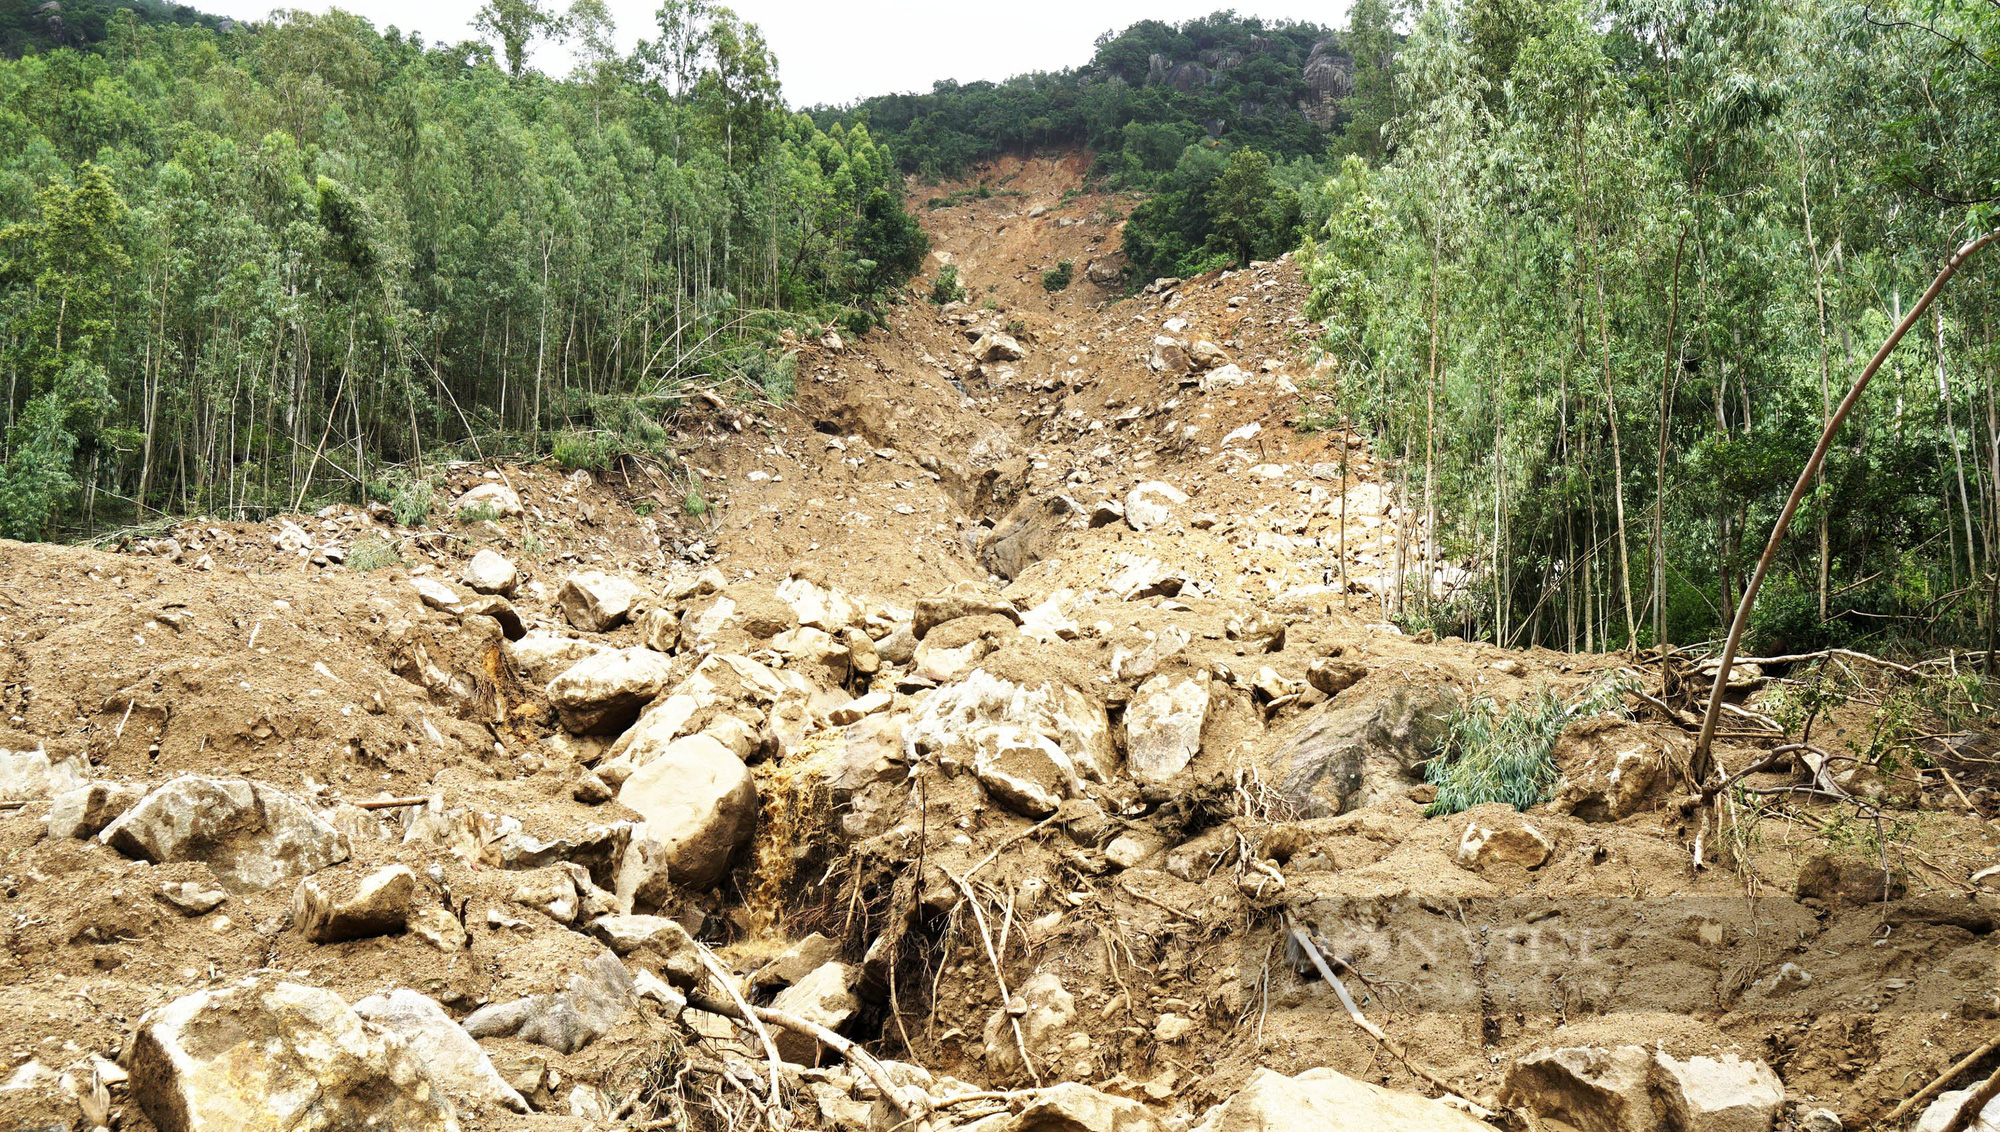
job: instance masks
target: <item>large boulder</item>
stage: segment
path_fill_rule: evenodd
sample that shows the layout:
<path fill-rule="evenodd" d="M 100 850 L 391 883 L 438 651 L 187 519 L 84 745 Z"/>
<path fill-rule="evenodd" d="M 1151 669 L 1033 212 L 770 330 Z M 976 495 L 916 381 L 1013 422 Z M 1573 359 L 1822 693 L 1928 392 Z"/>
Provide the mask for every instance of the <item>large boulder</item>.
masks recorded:
<path fill-rule="evenodd" d="M 1273 754 L 1273 765 L 1283 796 L 1312 816 L 1329 816 L 1405 794 L 1417 779 L 1415 768 L 1436 753 L 1456 702 L 1451 692 L 1401 684 L 1386 685 L 1368 696 L 1357 692 L 1312 710 L 1302 727 Z"/>
<path fill-rule="evenodd" d="M 461 515 L 468 511 L 490 511 L 497 517 L 509 518 L 520 516 L 524 510 L 518 494 L 504 483 L 496 481 L 489 481 L 475 486 L 460 495 L 454 507 L 454 512 Z"/>
<path fill-rule="evenodd" d="M 1025 1101 L 1016 1114 L 995 1128 L 993 1132 L 1153 1132 L 1158 1127 L 1149 1109 L 1140 1102 L 1108 1094 L 1074 1082 L 1063 1082 L 1038 1091 Z"/>
<path fill-rule="evenodd" d="M 1582 1132 L 1649 1132 L 1663 1127 L 1695 1132 L 1770 1132 L 1785 1102 L 1784 1085 L 1767 1064 L 1730 1055 L 1681 1060 L 1661 1051 L 1634 1046 L 1544 1048 L 1518 1060 L 1509 1070 L 1504 1087 L 1504 1100 L 1541 1116 L 1560 1120 Z"/>
<path fill-rule="evenodd" d="M 1819 854 L 1809 859 L 1801 869 L 1796 880 L 1795 895 L 1799 900 L 1816 899 L 1836 908 L 1899 900 L 1907 894 L 1907 875 L 1899 869 L 1885 869 L 1877 865 L 1839 858 L 1831 854 Z"/>
<path fill-rule="evenodd" d="M 361 875 L 346 875 L 331 871 L 301 880 L 294 899 L 294 920 L 305 937 L 315 943 L 324 944 L 401 933 L 407 924 L 417 886 L 416 875 L 408 866 L 392 864 Z"/>
<path fill-rule="evenodd" d="M 836 1031 L 859 1011 L 859 1002 L 854 992 L 860 977 L 859 969 L 834 960 L 819 966 L 776 995 L 771 1008 Z M 790 1062 L 807 1065 L 816 1065 L 819 1043 L 812 1037 L 785 1028 L 774 1033 L 773 1038 L 781 1057 Z"/>
<path fill-rule="evenodd" d="M 485 1006 L 465 1018 L 462 1029 L 473 1038 L 512 1037 L 570 1054 L 596 1040 L 618 1023 L 632 1007 L 636 990 L 632 976 L 614 954 L 605 949 L 583 971 L 571 976 L 563 990 Z"/>
<path fill-rule="evenodd" d="M 522 639 L 508 642 L 504 647 L 509 666 L 527 683 L 543 686 L 579 662 L 614 650 L 600 643 L 541 630 L 527 633 Z"/>
<path fill-rule="evenodd" d="M 915 761 L 928 758 L 952 768 L 971 766 L 977 751 L 977 738 L 987 727 L 1009 725 L 1028 729 L 1054 742 L 1076 772 L 1093 781 L 1106 781 L 1115 770 L 1116 753 L 1105 708 L 1101 700 L 1065 684 L 1045 684 L 1027 688 L 982 669 L 975 669 L 961 680 L 937 689 L 926 696 L 915 720 L 903 732 L 906 758 Z"/>
<path fill-rule="evenodd" d="M 529 1111 L 525 1099 L 502 1079 L 481 1047 L 436 1001 L 414 990 L 399 988 L 388 994 L 370 996 L 355 1003 L 353 1010 L 363 1019 L 402 1038 L 434 1084 L 455 1100 L 473 1104 L 498 1105 L 519 1113 Z"/>
<path fill-rule="evenodd" d="M 635 584 L 624 578 L 593 571 L 572 575 L 565 580 L 558 591 L 557 600 L 567 621 L 575 628 L 589 632 L 603 632 L 624 623 L 643 596 L 643 591 Z"/>
<path fill-rule="evenodd" d="M 1204 671 L 1190 677 L 1155 675 L 1140 685 L 1126 709 L 1124 722 L 1128 765 L 1133 778 L 1144 784 L 1162 784 L 1187 767 L 1201 750 L 1201 733 L 1210 703 L 1209 675 Z"/>
<path fill-rule="evenodd" d="M 158 863 L 198 861 L 207 865 L 224 887 L 235 893 L 259 891 L 343 861 L 349 856 L 348 839 L 300 802 L 264 783 L 184 775 L 160 786 L 99 833 L 100 840 L 128 856 Z"/>
<path fill-rule="evenodd" d="M 580 661 L 548 683 L 547 698 L 558 709 L 564 727 L 578 734 L 614 734 L 627 729 L 662 691 L 673 673 L 671 659 L 643 646 L 604 653 Z"/>
<path fill-rule="evenodd" d="M 624 781 L 618 801 L 643 816 L 644 832 L 634 838 L 618 883 L 619 895 L 657 904 L 660 883 L 668 881 L 692 890 L 712 886 L 725 875 L 735 855 L 748 843 L 754 831 L 758 805 L 757 791 L 749 770 L 737 756 L 708 735 L 692 735 L 674 741 Z"/>
<path fill-rule="evenodd" d="M 1017 361 L 1025 358 L 1025 352 L 1019 342 L 1011 336 L 1000 332 L 988 332 L 980 337 L 972 347 L 973 357 L 980 362 Z"/>
<path fill-rule="evenodd" d="M 1511 806 L 1497 803 L 1487 806 L 1475 807 L 1463 832 L 1456 854 L 1457 862 L 1464 867 L 1474 869 L 1497 867 L 1536 869 L 1546 863 L 1555 850 L 1552 840 L 1533 825 L 1521 819 Z"/>
<path fill-rule="evenodd" d="M 1208 1111 L 1192 1132 L 1490 1132 L 1489 1126 L 1454 1108 L 1420 1096 L 1397 1092 L 1353 1079 L 1327 1067 L 1308 1070 L 1291 1078 L 1260 1067 L 1241 1091 Z"/>
<path fill-rule="evenodd" d="M 461 580 L 479 594 L 512 595 L 518 583 L 519 577 L 516 566 L 504 556 L 489 548 L 478 551 L 461 572 Z"/>
<path fill-rule="evenodd" d="M 1040 734 L 1014 724 L 983 728 L 974 737 L 973 771 L 990 796 L 1016 814 L 1039 819 L 1054 813 L 1065 797 L 1081 792 L 1082 786 L 1069 759 L 1055 742 Z"/>
<path fill-rule="evenodd" d="M 350 1129 L 394 1129 L 398 1132 L 458 1132 L 454 1106 L 426 1073 L 422 1060 L 400 1036 L 369 1026 L 332 991 L 266 978 L 195 992 L 142 1016 L 127 1059 L 130 1096 L 159 1132 L 339 1132 Z"/>

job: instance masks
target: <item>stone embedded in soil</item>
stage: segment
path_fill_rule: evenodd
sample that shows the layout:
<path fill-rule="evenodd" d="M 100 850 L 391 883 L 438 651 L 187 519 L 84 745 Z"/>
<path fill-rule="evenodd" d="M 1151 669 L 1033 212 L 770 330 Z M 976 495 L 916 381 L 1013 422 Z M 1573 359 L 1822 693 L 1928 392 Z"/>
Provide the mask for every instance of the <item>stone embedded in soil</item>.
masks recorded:
<path fill-rule="evenodd" d="M 557 594 L 557 601 L 569 625 L 586 632 L 603 632 L 624 623 L 643 596 L 639 587 L 627 579 L 595 571 L 573 574 L 564 580 Z"/>
<path fill-rule="evenodd" d="M 1775 1072 L 1762 1061 L 1744 1061 L 1732 1053 L 1719 1058 L 1698 1055 L 1683 1062 L 1663 1052 L 1655 1052 L 1653 1088 L 1660 1099 L 1665 1126 L 1696 1132 L 1769 1132 L 1785 1103 L 1785 1087 Z"/>
<path fill-rule="evenodd" d="M 1155 848 L 1139 837 L 1131 834 L 1121 834 L 1106 845 L 1104 852 L 1107 862 L 1121 869 L 1136 868 L 1152 855 Z"/>
<path fill-rule="evenodd" d="M 1545 864 L 1553 853 L 1554 845 L 1547 836 L 1530 824 L 1512 817 L 1511 808 L 1500 804 L 1499 809 L 1508 810 L 1508 815 L 1490 814 L 1475 818 L 1466 825 L 1456 852 L 1456 859 L 1461 866 L 1478 869 L 1496 866 L 1535 869 Z"/>
<path fill-rule="evenodd" d="M 402 1037 L 433 1083 L 455 1100 L 477 1104 L 495 1104 L 520 1113 L 528 1112 L 527 1101 L 501 1078 L 483 1049 L 436 1001 L 414 990 L 399 988 L 388 994 L 370 996 L 355 1003 L 353 1009 L 362 1019 Z"/>
<path fill-rule="evenodd" d="M 307 939 L 320 945 L 402 932 L 406 925 L 417 886 L 415 873 L 404 864 L 379 868 L 360 876 L 344 871 L 330 870 L 302 880 L 296 892 L 293 907 L 295 921 Z"/>
<path fill-rule="evenodd" d="M 1074 1082 L 1064 1082 L 1035 1092 L 1014 1115 L 994 1127 L 993 1132 L 1154 1132 L 1158 1127 L 1150 1110 L 1138 1101 L 1111 1095 Z"/>
<path fill-rule="evenodd" d="M 1021 615 L 1013 602 L 974 583 L 960 582 L 942 592 L 917 599 L 911 625 L 911 631 L 916 641 L 922 641 L 936 626 L 963 618 L 990 615 L 1004 616 L 1019 625 Z"/>
<path fill-rule="evenodd" d="M 67 759 L 55 760 L 44 750 L 14 751 L 0 749 L 0 800 L 37 800 L 51 798 L 80 788 L 86 784 L 85 774 L 86 768 L 75 760 Z"/>
<path fill-rule="evenodd" d="M 1195 340 L 1188 348 L 1187 353 L 1190 361 L 1197 367 L 1206 371 L 1229 363 L 1230 359 L 1220 346 L 1207 340 Z"/>
<path fill-rule="evenodd" d="M 469 510 L 489 510 L 504 518 L 519 517 L 524 511 L 519 495 L 504 483 L 496 481 L 489 481 L 475 486 L 460 495 L 454 506 L 454 513 L 461 514 Z"/>
<path fill-rule="evenodd" d="M 298 801 L 266 785 L 249 781 L 182 776 L 156 789 L 99 833 L 99 840 L 127 855 L 160 864 L 195 860 L 206 864 L 226 889 L 236 893 L 260 891 L 296 877 L 304 877 L 348 858 L 348 839 Z"/>
<path fill-rule="evenodd" d="M 871 692 L 832 710 L 828 715 L 828 722 L 835 726 L 845 726 L 858 722 L 865 717 L 888 709 L 893 702 L 893 696 L 885 692 Z"/>
<path fill-rule="evenodd" d="M 1769 1132 L 1785 1103 L 1785 1088 L 1776 1074 L 1763 1061 L 1746 1061 L 1732 1054 L 1721 1057 L 1698 1056 L 1682 1061 L 1663 1051 L 1634 1046 L 1545 1048 L 1517 1060 L 1506 1075 L 1504 1102 L 1524 1107 L 1543 1117 L 1559 1119 L 1582 1132 L 1646 1132 L 1669 1127 L 1696 1132 Z"/>
<path fill-rule="evenodd" d="M 1316 1068 L 1289 1078 L 1266 1068 L 1258 1068 L 1240 1092 L 1206 1112 L 1191 1132 L 1490 1132 L 1490 1126 L 1437 1101 L 1356 1080 L 1329 1068 Z"/>
<path fill-rule="evenodd" d="M 370 1026 L 334 992 L 265 977 L 187 995 L 141 1017 L 128 1059 L 129 1094 L 159 1132 L 292 1132 L 297 1129 L 393 1128 L 401 1132 L 457 1132 L 459 1126 L 452 1103 L 425 1073 L 421 1058 L 400 1038 Z"/>
<path fill-rule="evenodd" d="M 673 673 L 670 659 L 648 648 L 627 648 L 594 656 L 577 663 L 549 682 L 547 692 L 550 702 L 558 709 L 564 728 L 579 734 L 614 734 L 625 730 L 637 719 L 641 710 L 658 696 Z"/>
<path fill-rule="evenodd" d="M 411 915 L 406 922 L 407 933 L 446 953 L 454 955 L 468 947 L 469 935 L 456 916 L 441 908 L 423 908 Z"/>
<path fill-rule="evenodd" d="M 1360 681 L 1367 673 L 1366 667 L 1357 663 L 1331 658 L 1322 658 L 1315 661 L 1308 667 L 1306 677 L 1308 684 L 1329 697 L 1336 696 Z"/>
<path fill-rule="evenodd" d="M 1185 769 L 1201 750 L 1201 733 L 1210 704 L 1209 680 L 1205 671 L 1193 677 L 1176 678 L 1165 675 L 1155 675 L 1140 686 L 1127 707 L 1124 720 L 1128 766 L 1133 777 L 1143 784 L 1161 784 Z"/>
<path fill-rule="evenodd" d="M 822 964 L 776 995 L 772 1002 L 773 1009 L 836 1031 L 858 1012 L 859 1002 L 854 992 L 860 976 L 859 969 L 833 960 Z M 817 1064 L 819 1044 L 814 1037 L 788 1029 L 778 1029 L 772 1036 L 780 1056 L 787 1061 L 807 1065 Z"/>
<path fill-rule="evenodd" d="M 147 792 L 143 786 L 104 782 L 92 782 L 87 785 L 66 791 L 53 797 L 47 824 L 48 837 L 78 839 L 94 837 L 115 819 L 141 800 Z"/>
<path fill-rule="evenodd" d="M 162 884 L 159 891 L 163 900 L 186 916 L 197 917 L 212 911 L 227 900 L 227 893 L 220 889 L 193 881 L 170 881 Z"/>
<path fill-rule="evenodd" d="M 1795 895 L 1799 900 L 1816 899 L 1834 907 L 1862 905 L 1902 899 L 1907 893 L 1907 875 L 1900 870 L 1886 870 L 1878 866 L 1839 858 L 1830 854 L 1820 854 L 1809 859 L 1801 869 L 1796 880 Z"/>
<path fill-rule="evenodd" d="M 818 932 L 813 932 L 793 944 L 777 958 L 757 970 L 750 978 L 750 986 L 756 989 L 781 988 L 795 984 L 817 969 L 839 958 L 839 945 Z"/>
<path fill-rule="evenodd" d="M 636 832 L 617 881 L 619 894 L 651 905 L 660 903 L 666 882 L 696 891 L 714 885 L 727 871 L 733 858 L 749 842 L 757 817 L 758 795 L 749 770 L 739 758 L 711 737 L 695 735 L 676 740 L 624 781 L 618 800 L 645 818 L 643 833 Z"/>
<path fill-rule="evenodd" d="M 490 548 L 479 550 L 462 570 L 460 576 L 465 584 L 478 593 L 504 596 L 513 594 L 518 584 L 520 574 L 512 561 Z"/>
<path fill-rule="evenodd" d="M 1910 1132 L 1942 1132 L 1973 1095 L 1974 1089 L 1960 1089 L 1940 1093 L 1924 1110 Z M 1988 1102 L 1975 1119 L 1965 1126 L 1964 1132 L 2000 1132 L 2000 1096 Z"/>
<path fill-rule="evenodd" d="M 1159 481 L 1150 481 L 1140 484 L 1129 492 L 1124 499 L 1124 519 L 1135 532 L 1143 533 L 1166 524 L 1172 518 L 1172 508 L 1189 502 L 1188 495 L 1172 485 Z"/>
<path fill-rule="evenodd" d="M 1309 712 L 1298 730 L 1280 745 L 1269 762 L 1281 774 L 1279 792 L 1289 802 L 1316 817 L 1332 816 L 1372 803 L 1402 797 L 1416 780 L 1415 768 L 1435 752 L 1456 700 L 1449 690 L 1396 684 L 1327 702 Z"/>
<path fill-rule="evenodd" d="M 1013 990 L 1014 1005 L 1022 1010 L 1018 1017 L 1022 1042 L 1039 1067 L 1046 1063 L 1062 1034 L 1077 1021 L 1074 997 L 1054 971 L 1043 971 Z M 1001 1009 L 989 1015 L 984 1030 L 987 1066 L 993 1072 L 1004 1077 L 1024 1073 L 1007 1010 Z"/>
<path fill-rule="evenodd" d="M 681 622 L 675 614 L 665 609 L 653 609 L 643 615 L 639 623 L 641 639 L 644 645 L 651 650 L 665 654 L 671 654 L 679 648 L 681 637 Z"/>
<path fill-rule="evenodd" d="M 1058 745 L 1044 736 L 1015 725 L 985 727 L 974 735 L 973 772 L 992 798 L 1007 808 L 1023 816 L 1040 819 L 1056 811 L 1063 799 L 1081 788 L 1073 765 Z"/>
<path fill-rule="evenodd" d="M 441 611 L 454 612 L 463 598 L 459 593 L 444 583 L 427 575 L 420 575 L 410 579 L 410 585 L 425 605 Z"/>
<path fill-rule="evenodd" d="M 1010 335 L 997 332 L 990 332 L 981 336 L 972 346 L 972 355 L 978 362 L 1017 361 L 1025 357 L 1025 353 L 1019 342 Z"/>
<path fill-rule="evenodd" d="M 543 685 L 581 661 L 613 651 L 606 646 L 595 642 L 538 630 L 506 645 L 505 651 L 509 666 L 530 684 Z"/>
<path fill-rule="evenodd" d="M 562 992 L 536 995 L 480 1008 L 463 1021 L 463 1029 L 474 1038 L 513 1037 L 570 1054 L 596 1040 L 617 1024 L 632 1007 L 636 988 L 630 974 L 611 951 L 601 951 L 583 972 L 572 975 Z"/>

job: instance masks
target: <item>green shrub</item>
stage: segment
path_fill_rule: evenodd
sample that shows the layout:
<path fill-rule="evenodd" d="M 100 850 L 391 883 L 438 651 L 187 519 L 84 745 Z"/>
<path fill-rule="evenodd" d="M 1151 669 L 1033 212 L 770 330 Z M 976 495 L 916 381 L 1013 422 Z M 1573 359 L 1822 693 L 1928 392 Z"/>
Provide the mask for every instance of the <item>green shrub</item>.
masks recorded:
<path fill-rule="evenodd" d="M 873 312 L 857 306 L 843 308 L 837 320 L 841 328 L 851 339 L 860 340 L 878 324 L 878 318 Z"/>
<path fill-rule="evenodd" d="M 1427 817 L 1457 813 L 1487 802 L 1507 802 L 1522 811 L 1545 800 L 1559 773 L 1551 750 L 1569 723 L 1609 710 L 1622 710 L 1621 698 L 1628 686 L 1621 677 L 1596 683 L 1570 704 L 1546 690 L 1525 704 L 1504 711 L 1488 697 L 1477 697 L 1456 710 L 1448 722 L 1446 737 L 1439 752 L 1425 767 L 1425 780 L 1437 787 L 1437 797 L 1425 810 Z"/>
<path fill-rule="evenodd" d="M 953 302 L 963 301 L 966 297 L 956 265 L 946 265 L 941 269 L 931 288 L 931 301 L 940 306 Z"/>
<path fill-rule="evenodd" d="M 617 446 L 611 434 L 601 432 L 576 430 L 567 430 L 554 437 L 551 453 L 558 464 L 565 471 L 584 469 L 603 471 L 618 457 Z"/>
<path fill-rule="evenodd" d="M 706 515 L 710 509 L 710 505 L 701 492 L 698 486 L 691 486 L 683 498 L 682 503 L 682 513 L 689 518 L 700 518 Z"/>
<path fill-rule="evenodd" d="M 409 527 L 421 526 L 427 521 L 435 503 L 436 489 L 430 479 L 402 475 L 394 485 L 386 502 L 390 508 L 395 522 L 400 526 Z"/>
<path fill-rule="evenodd" d="M 404 561 L 395 542 L 376 534 L 366 534 L 357 538 L 349 550 L 344 564 L 351 570 L 365 574 L 387 567 L 401 565 Z"/>
<path fill-rule="evenodd" d="M 1042 277 L 1042 283 L 1046 291 L 1053 293 L 1066 290 L 1073 282 L 1074 266 L 1073 261 L 1063 260 L 1055 268 L 1045 272 Z"/>
<path fill-rule="evenodd" d="M 483 522 L 496 522 L 502 517 L 502 513 L 498 507 L 487 503 L 478 503 L 460 510 L 457 517 L 461 525 L 468 526 Z"/>

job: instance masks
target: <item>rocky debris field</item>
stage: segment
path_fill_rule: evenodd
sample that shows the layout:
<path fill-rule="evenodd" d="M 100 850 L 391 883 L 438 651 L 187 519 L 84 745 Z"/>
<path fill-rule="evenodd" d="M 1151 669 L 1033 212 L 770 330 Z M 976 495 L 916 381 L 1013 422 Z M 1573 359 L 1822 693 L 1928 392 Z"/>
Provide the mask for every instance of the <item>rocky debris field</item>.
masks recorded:
<path fill-rule="evenodd" d="M 0 1129 L 974 1129 L 995 1132 L 1566 1129 L 1609 1132 L 1945 1127 L 1997 1061 L 1993 794 L 1976 758 L 1914 792 L 1844 781 L 1863 806 L 1813 799 L 1710 836 L 1683 779 L 1690 742 L 1657 676 L 1620 662 L 1409 636 L 1381 620 L 1400 545 L 1420 537 L 1321 389 L 1292 263 L 1118 291 L 1116 198 L 1080 190 L 1078 163 L 1007 161 L 982 173 L 1001 193 L 927 214 L 939 261 L 959 267 L 967 301 L 904 304 L 869 341 L 803 343 L 796 403 L 684 410 L 681 468 L 564 475 L 543 466 L 458 467 L 431 526 L 343 506 L 259 524 L 195 521 L 116 551 L 0 544 Z M 1609 708 L 1565 719 L 1550 802 L 1427 816 L 1440 791 L 1423 773 L 1459 711 L 1543 694 Z M 1823 773 L 1773 759 L 1744 784 L 1781 790 Z M 1746 769 L 1776 742 L 1732 731 L 1723 764 Z M 1068 292 L 1044 292 L 1039 273 L 1066 259 L 1080 268 Z"/>

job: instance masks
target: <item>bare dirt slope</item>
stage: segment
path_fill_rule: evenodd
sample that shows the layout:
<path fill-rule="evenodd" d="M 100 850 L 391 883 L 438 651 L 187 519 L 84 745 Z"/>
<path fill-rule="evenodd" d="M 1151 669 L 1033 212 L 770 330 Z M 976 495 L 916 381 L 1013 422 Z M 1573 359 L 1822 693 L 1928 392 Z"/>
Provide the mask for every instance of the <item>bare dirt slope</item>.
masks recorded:
<path fill-rule="evenodd" d="M 725 997 L 691 940 L 705 941 L 740 992 L 858 1039 L 933 1103 L 932 1128 L 1183 1128 L 1267 1069 L 1290 1076 L 1319 1066 L 1410 1094 L 1454 1093 L 1504 1125 L 1725 1127 L 1686 1117 L 1661 1065 L 1720 1073 L 1736 1127 L 1803 1126 L 1817 1108 L 1864 1127 L 1991 1036 L 1999 1010 L 1992 900 L 1972 878 L 1995 858 L 1984 762 L 1957 761 L 1957 778 L 1846 779 L 1875 803 L 1730 794 L 1704 823 L 1683 801 L 1686 732 L 1634 696 L 1565 730 L 1552 802 L 1426 818 L 1435 789 L 1418 774 L 1455 703 L 1578 696 L 1619 676 L 1620 662 L 1410 637 L 1381 622 L 1401 518 L 1357 437 L 1297 426 L 1338 419 L 1315 375 L 1298 268 L 1287 261 L 1125 293 L 1116 252 L 1123 198 L 1084 191 L 1080 159 L 999 162 L 963 184 L 920 189 L 934 261 L 883 331 L 801 344 L 795 402 L 685 412 L 680 467 L 629 465 L 605 477 L 515 465 L 452 470 L 453 505 L 416 530 L 349 507 L 267 524 L 194 523 L 115 553 L 0 543 L 0 1127 L 148 1127 L 203 1082 L 132 1057 L 171 1003 L 252 979 L 326 989 L 348 1004 L 405 987 L 465 1024 L 526 1113 L 437 1076 L 462 1128 L 720 1126 L 769 1118 L 762 1042 L 702 1007 Z M 798 1127 L 891 1128 L 906 1122 L 865 1066 L 790 1037 L 780 1089 Z M 318 941 L 302 883 L 343 884 L 400 864 L 412 879 L 355 937 Z M 259 784 L 248 810 L 209 799 L 149 840 L 121 834 L 182 779 Z M 1655 1061 L 1634 1080 L 1547 1067 L 1537 1051 L 1639 1046 Z M 1041 1086 L 1081 1083 L 1123 1123 L 1036 1123 Z M 330 1098 L 388 1089 L 364 1060 L 306 1072 Z M 579 1007 L 563 1026 L 491 1031 L 492 1006 Z M 1292 928 L 1330 959 L 1382 1043 L 1354 1022 Z M 923 297 L 945 264 L 958 268 L 968 298 L 940 308 Z M 518 572 L 483 598 L 470 582 L 495 554 Z M 1745 784 L 1780 791 L 1814 779 L 1783 763 Z M 1737 769 L 1776 744 L 1741 737 L 1721 757 Z M 1833 721 L 1865 744 L 1867 712 L 1858 705 Z M 1075 283 L 1049 293 L 1041 274 L 1067 260 Z"/>

